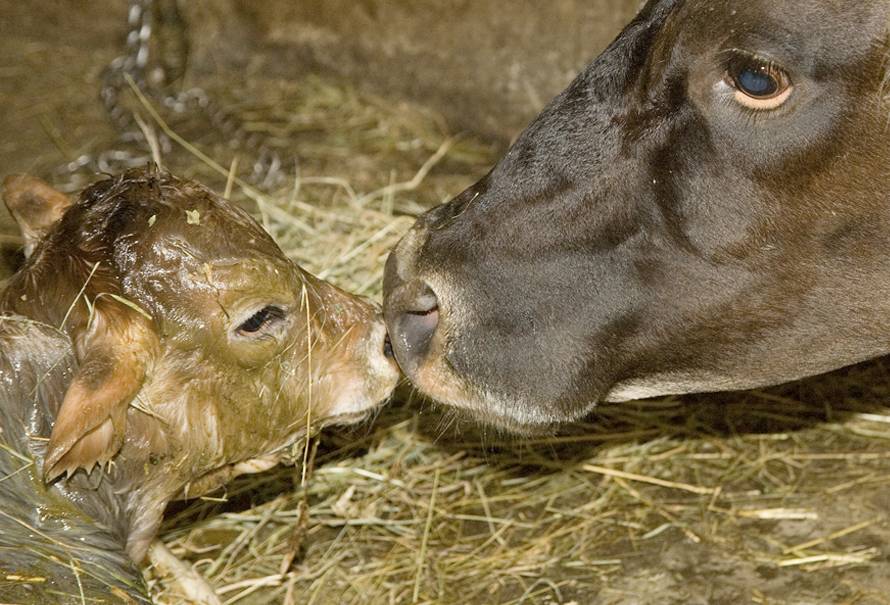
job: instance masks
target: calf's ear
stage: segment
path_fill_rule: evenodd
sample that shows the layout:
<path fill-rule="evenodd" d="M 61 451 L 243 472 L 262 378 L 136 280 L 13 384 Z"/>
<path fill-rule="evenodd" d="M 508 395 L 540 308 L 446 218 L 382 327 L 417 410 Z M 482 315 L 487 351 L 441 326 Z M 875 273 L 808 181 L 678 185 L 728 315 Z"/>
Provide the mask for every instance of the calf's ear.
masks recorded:
<path fill-rule="evenodd" d="M 150 319 L 140 310 L 110 297 L 100 300 L 94 304 L 90 320 L 84 330 L 74 334 L 75 351 L 79 367 L 66 393 L 56 418 L 47 448 L 43 471 L 45 481 L 50 482 L 64 473 L 72 473 L 82 467 L 88 472 L 97 464 L 103 464 L 111 460 L 124 443 L 128 407 L 140 390 L 157 349 L 157 337 Z"/>
<path fill-rule="evenodd" d="M 37 244 L 61 218 L 64 213 L 73 203 L 69 197 L 53 188 L 41 179 L 26 175 L 14 175 L 6 178 L 3 183 L 3 199 L 10 213 L 18 225 L 25 243 L 24 248 L 26 258 L 30 256 Z"/>

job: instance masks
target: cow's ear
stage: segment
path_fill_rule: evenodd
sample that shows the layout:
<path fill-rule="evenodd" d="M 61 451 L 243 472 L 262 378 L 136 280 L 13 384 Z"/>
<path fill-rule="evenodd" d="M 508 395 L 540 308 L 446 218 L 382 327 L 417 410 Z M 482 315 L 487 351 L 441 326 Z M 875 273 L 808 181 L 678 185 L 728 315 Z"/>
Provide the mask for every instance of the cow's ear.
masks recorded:
<path fill-rule="evenodd" d="M 120 449 L 124 442 L 128 406 L 140 390 L 157 349 L 157 338 L 150 319 L 140 309 L 121 299 L 105 297 L 93 305 L 90 319 L 84 329 L 73 335 L 79 367 L 66 393 L 56 418 L 47 448 L 43 471 L 45 481 L 49 482 L 61 475 L 83 468 L 88 472 L 96 465 L 110 461 Z"/>
<path fill-rule="evenodd" d="M 72 204 L 72 200 L 66 195 L 53 188 L 39 178 L 23 175 L 15 175 L 5 178 L 3 184 L 3 199 L 10 213 L 18 225 L 25 243 L 24 249 L 26 257 L 30 256 L 37 244 L 61 218 L 64 213 Z"/>

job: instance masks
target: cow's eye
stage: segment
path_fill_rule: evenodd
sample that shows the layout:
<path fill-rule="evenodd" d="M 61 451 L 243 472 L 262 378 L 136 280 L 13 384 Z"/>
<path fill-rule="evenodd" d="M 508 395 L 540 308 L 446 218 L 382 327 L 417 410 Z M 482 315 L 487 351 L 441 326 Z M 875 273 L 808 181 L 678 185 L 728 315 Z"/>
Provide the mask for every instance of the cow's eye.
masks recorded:
<path fill-rule="evenodd" d="M 759 99 L 770 98 L 774 96 L 779 91 L 780 85 L 773 75 L 761 68 L 749 68 L 740 72 L 735 78 L 735 83 L 739 90 L 748 96 Z"/>
<path fill-rule="evenodd" d="M 236 327 L 236 333 L 240 336 L 250 336 L 263 333 L 285 319 L 286 315 L 284 309 L 273 305 L 267 305 L 254 313 Z"/>
<path fill-rule="evenodd" d="M 749 58 L 732 62 L 728 67 L 726 77 L 727 84 L 734 89 L 734 95 L 735 101 L 747 108 L 759 111 L 766 111 L 779 108 L 788 100 L 793 90 L 793 86 L 787 73 L 773 63 Z"/>

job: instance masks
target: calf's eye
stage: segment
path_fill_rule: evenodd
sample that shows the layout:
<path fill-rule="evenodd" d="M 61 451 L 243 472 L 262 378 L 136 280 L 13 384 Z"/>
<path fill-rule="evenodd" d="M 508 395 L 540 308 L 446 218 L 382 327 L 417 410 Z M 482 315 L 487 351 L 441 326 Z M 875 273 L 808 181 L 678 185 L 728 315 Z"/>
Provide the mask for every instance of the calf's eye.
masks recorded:
<path fill-rule="evenodd" d="M 279 322 L 285 318 L 285 311 L 279 307 L 272 305 L 268 305 L 256 312 L 243 322 L 236 328 L 236 332 L 240 335 L 247 336 L 263 332 L 268 328 Z"/>
<path fill-rule="evenodd" d="M 732 63 L 728 68 L 725 80 L 729 86 L 733 88 L 735 101 L 749 109 L 760 111 L 767 111 L 779 108 L 788 100 L 793 90 L 793 86 L 787 73 L 773 63 L 750 59 Z"/>

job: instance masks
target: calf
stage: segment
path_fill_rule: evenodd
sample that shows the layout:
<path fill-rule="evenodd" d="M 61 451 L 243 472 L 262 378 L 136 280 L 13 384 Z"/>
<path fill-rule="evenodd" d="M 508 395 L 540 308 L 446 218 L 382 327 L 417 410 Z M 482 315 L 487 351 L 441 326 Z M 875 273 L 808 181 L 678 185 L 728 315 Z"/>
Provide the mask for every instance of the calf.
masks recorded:
<path fill-rule="evenodd" d="M 119 545 L 135 563 L 143 559 L 170 499 L 196 496 L 217 488 L 240 473 L 266 469 L 288 455 L 294 441 L 326 424 L 358 421 L 376 407 L 393 389 L 399 373 L 384 352 L 384 326 L 377 310 L 369 304 L 309 275 L 287 259 L 250 216 L 199 185 L 150 168 L 98 182 L 69 207 L 67 197 L 46 195 L 31 181 L 9 181 L 6 198 L 33 252 L 0 296 L 0 310 L 7 315 L 0 336 L 5 357 L 0 364 L 1 388 L 0 472 L 33 457 L 38 464 L 14 470 L 32 486 L 18 495 L 15 482 L 0 480 L 0 507 L 17 498 L 21 505 L 0 517 L 0 534 L 55 544 L 65 522 L 54 511 L 75 507 L 102 528 L 98 540 Z M 0 569 L 20 572 L 20 555 L 7 552 L 0 538 Z"/>
<path fill-rule="evenodd" d="M 890 1 L 842 2 L 831 0 L 651 0 L 617 40 L 544 110 L 487 176 L 451 201 L 423 215 L 387 260 L 384 311 L 400 366 L 423 393 L 509 428 L 544 426 L 580 418 L 600 402 L 695 392 L 759 387 L 812 375 L 890 352 L 890 203 L 890 138 L 886 134 Z"/>

